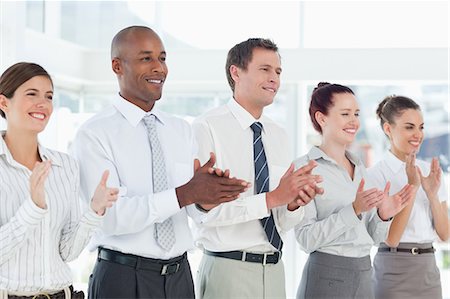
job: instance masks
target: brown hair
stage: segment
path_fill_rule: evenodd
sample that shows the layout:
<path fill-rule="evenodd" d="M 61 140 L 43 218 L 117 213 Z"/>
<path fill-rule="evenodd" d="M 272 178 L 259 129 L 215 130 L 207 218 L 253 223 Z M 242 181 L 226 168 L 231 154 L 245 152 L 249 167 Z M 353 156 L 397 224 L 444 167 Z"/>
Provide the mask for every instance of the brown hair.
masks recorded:
<path fill-rule="evenodd" d="M 421 110 L 419 105 L 416 102 L 409 98 L 404 96 L 391 95 L 384 98 L 379 104 L 376 111 L 377 116 L 380 120 L 381 129 L 385 122 L 391 124 L 395 123 L 394 119 L 402 114 L 404 110 L 411 109 L 417 110 Z"/>
<path fill-rule="evenodd" d="M 253 49 L 258 48 L 266 49 L 271 50 L 278 53 L 278 48 L 276 44 L 272 41 L 268 39 L 258 38 L 251 38 L 238 44 L 237 44 L 229 50 L 227 57 L 225 69 L 228 82 L 233 92 L 234 92 L 235 83 L 231 75 L 230 70 L 230 66 L 234 65 L 241 69 L 246 70 L 249 63 L 252 59 Z"/>
<path fill-rule="evenodd" d="M 13 97 L 16 90 L 24 83 L 32 78 L 36 76 L 44 76 L 48 78 L 53 86 L 52 80 L 50 76 L 46 70 L 38 64 L 25 62 L 19 62 L 9 67 L 0 77 L 0 94 L 4 96 L 9 99 Z M 4 112 L 0 109 L 0 117 L 6 118 Z"/>
<path fill-rule="evenodd" d="M 320 82 L 314 89 L 311 96 L 311 100 L 309 110 L 310 117 L 313 125 L 314 129 L 320 133 L 322 133 L 322 129 L 317 121 L 315 117 L 315 112 L 319 111 L 325 115 L 328 115 L 328 111 L 333 105 L 332 98 L 334 94 L 345 93 L 349 93 L 354 95 L 354 93 L 349 87 L 337 84 L 332 84 L 325 82 Z"/>

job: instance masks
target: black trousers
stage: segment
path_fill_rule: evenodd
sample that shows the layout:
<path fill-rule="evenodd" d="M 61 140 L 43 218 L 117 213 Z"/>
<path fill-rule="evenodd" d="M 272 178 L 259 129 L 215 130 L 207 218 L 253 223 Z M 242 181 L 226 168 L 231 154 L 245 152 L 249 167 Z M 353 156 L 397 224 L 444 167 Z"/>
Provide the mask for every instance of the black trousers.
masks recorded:
<path fill-rule="evenodd" d="M 167 275 L 163 275 L 159 272 L 154 270 L 143 269 L 138 266 L 133 267 L 97 258 L 97 262 L 89 279 L 88 294 L 88 298 L 92 299 L 101 298 L 161 298 L 194 298 L 194 289 L 192 276 L 190 266 L 188 260 L 184 259 L 178 272 Z"/>

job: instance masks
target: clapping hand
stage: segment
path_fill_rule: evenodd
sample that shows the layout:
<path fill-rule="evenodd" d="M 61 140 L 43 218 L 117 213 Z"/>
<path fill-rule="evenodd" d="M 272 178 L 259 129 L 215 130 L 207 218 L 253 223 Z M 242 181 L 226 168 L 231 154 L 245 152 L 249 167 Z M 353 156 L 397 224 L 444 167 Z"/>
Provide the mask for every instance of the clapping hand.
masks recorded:
<path fill-rule="evenodd" d="M 405 206 L 409 204 L 414 200 L 415 194 L 415 187 L 409 184 L 405 185 L 400 191 L 393 195 L 389 197 L 390 182 L 387 182 L 383 193 L 383 197 L 381 201 L 377 205 L 378 210 L 378 214 L 381 219 L 386 221 L 400 212 Z"/>
<path fill-rule="evenodd" d="M 119 188 L 110 188 L 106 186 L 109 174 L 109 170 L 105 170 L 99 183 L 95 191 L 91 202 L 91 206 L 94 211 L 99 215 L 104 215 L 106 208 L 112 207 L 114 203 L 118 198 Z"/>
<path fill-rule="evenodd" d="M 441 171 L 438 159 L 437 158 L 433 158 L 431 163 L 430 172 L 428 176 L 424 177 L 421 171 L 418 167 L 418 171 L 422 187 L 426 193 L 429 199 L 436 198 L 440 187 L 441 181 Z"/>
<path fill-rule="evenodd" d="M 45 182 L 47 178 L 51 168 L 51 160 L 40 162 L 36 162 L 31 174 L 30 179 L 30 192 L 32 200 L 39 208 L 45 209 L 47 208 L 45 196 Z"/>

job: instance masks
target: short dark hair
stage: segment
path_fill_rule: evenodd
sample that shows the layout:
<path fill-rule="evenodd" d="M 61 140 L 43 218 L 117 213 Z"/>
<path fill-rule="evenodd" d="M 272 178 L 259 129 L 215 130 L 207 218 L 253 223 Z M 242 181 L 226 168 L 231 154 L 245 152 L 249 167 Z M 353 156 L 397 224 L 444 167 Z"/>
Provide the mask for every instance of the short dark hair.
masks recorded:
<path fill-rule="evenodd" d="M 278 48 L 276 44 L 272 41 L 268 39 L 258 38 L 249 38 L 249 39 L 238 44 L 231 48 L 228 53 L 225 68 L 228 82 L 233 92 L 234 92 L 235 83 L 231 75 L 230 70 L 230 65 L 235 65 L 241 69 L 246 70 L 249 63 L 252 59 L 253 50 L 256 48 L 260 48 L 275 51 L 273 52 L 278 52 Z"/>
<path fill-rule="evenodd" d="M 39 76 L 44 76 L 48 78 L 53 86 L 53 83 L 51 78 L 47 71 L 41 66 L 37 64 L 33 63 L 25 62 L 20 62 L 11 66 L 7 69 L 4 72 L 0 77 L 0 94 L 4 96 L 9 99 L 13 97 L 16 90 L 24 83 L 34 77 Z M 6 119 L 5 113 L 0 109 L 0 116 Z"/>
<path fill-rule="evenodd" d="M 376 111 L 377 116 L 380 120 L 381 129 L 385 123 L 394 124 L 395 122 L 395 118 L 401 115 L 403 111 L 408 109 L 421 110 L 419 105 L 413 100 L 409 98 L 404 96 L 391 95 L 384 98 L 379 104 Z"/>
<path fill-rule="evenodd" d="M 325 115 L 328 115 L 329 110 L 333 105 L 332 99 L 334 94 L 346 93 L 355 94 L 349 87 L 337 84 L 332 84 L 325 82 L 320 82 L 314 89 L 312 94 L 310 103 L 309 112 L 312 123 L 315 130 L 322 134 L 322 129 L 317 121 L 315 117 L 315 112 L 319 111 Z"/>

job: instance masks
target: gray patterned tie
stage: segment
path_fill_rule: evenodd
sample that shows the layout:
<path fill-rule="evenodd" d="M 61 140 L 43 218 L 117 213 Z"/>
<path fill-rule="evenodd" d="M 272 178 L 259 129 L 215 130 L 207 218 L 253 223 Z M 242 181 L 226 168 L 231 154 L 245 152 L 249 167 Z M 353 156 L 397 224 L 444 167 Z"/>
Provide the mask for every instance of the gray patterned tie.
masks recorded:
<path fill-rule="evenodd" d="M 156 119 L 155 115 L 151 114 L 145 116 L 143 120 L 148 132 L 152 156 L 153 186 L 153 192 L 155 193 L 163 191 L 168 189 L 168 185 L 163 151 L 157 135 L 156 126 Z M 167 218 L 163 223 L 155 223 L 155 227 L 154 236 L 158 244 L 165 250 L 170 250 L 175 243 L 175 236 L 172 218 Z"/>
<path fill-rule="evenodd" d="M 255 179 L 255 185 L 257 194 L 264 193 L 269 191 L 269 172 L 261 134 L 263 126 L 260 122 L 256 122 L 251 125 L 254 134 L 253 143 L 254 157 Z M 271 212 L 269 217 L 266 217 L 260 220 L 261 224 L 265 230 L 268 240 L 277 250 L 281 251 L 283 243 L 275 225 L 274 218 L 272 212 Z"/>

